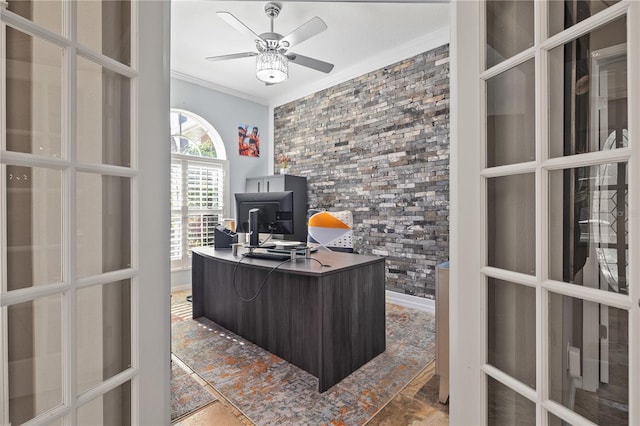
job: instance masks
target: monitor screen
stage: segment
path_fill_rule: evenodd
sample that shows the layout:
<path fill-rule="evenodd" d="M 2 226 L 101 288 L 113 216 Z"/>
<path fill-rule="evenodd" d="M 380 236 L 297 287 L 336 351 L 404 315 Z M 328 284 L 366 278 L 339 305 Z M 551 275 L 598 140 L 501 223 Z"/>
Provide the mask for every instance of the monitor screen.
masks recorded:
<path fill-rule="evenodd" d="M 258 209 L 257 219 L 257 228 L 259 233 L 282 234 L 293 234 L 294 230 L 293 221 L 293 191 L 284 191 L 282 192 L 235 193 L 236 207 L 236 231 L 242 233 L 249 233 L 250 229 L 249 222 L 250 210 L 254 209 Z"/>

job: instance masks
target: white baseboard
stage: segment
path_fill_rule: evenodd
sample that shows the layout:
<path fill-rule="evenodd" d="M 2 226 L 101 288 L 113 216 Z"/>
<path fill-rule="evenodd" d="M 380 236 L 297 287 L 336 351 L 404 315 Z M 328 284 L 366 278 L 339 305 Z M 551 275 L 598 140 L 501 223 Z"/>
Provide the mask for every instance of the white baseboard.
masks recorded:
<path fill-rule="evenodd" d="M 185 284 L 187 285 L 172 286 L 171 289 L 172 292 L 179 291 L 187 290 L 191 290 L 191 284 Z"/>
<path fill-rule="evenodd" d="M 386 290 L 386 302 L 418 310 L 435 314 L 436 309 L 435 300 L 418 297 L 392 291 Z"/>
<path fill-rule="evenodd" d="M 188 289 L 191 287 L 191 283 L 192 275 L 190 267 L 189 269 L 175 270 L 171 272 L 171 291 L 182 290 Z"/>

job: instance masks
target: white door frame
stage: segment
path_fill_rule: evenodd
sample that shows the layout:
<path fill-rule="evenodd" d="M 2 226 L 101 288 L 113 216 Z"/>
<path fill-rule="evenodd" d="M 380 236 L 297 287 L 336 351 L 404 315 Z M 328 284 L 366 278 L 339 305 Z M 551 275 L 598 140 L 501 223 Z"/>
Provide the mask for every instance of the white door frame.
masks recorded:
<path fill-rule="evenodd" d="M 479 174 L 482 156 L 480 138 L 480 89 L 479 80 L 482 46 L 477 38 L 480 33 L 480 2 L 451 2 L 450 9 L 450 180 L 450 286 L 449 292 L 450 364 L 450 423 L 457 425 L 474 425 L 487 416 L 482 400 L 484 381 L 480 367 L 482 358 L 480 352 L 483 345 L 483 328 L 479 325 L 484 321 L 481 308 L 484 299 L 479 280 L 479 271 L 481 267 L 481 257 L 480 232 L 483 214 L 465 214 L 465 212 L 480 212 L 480 183 Z"/>
<path fill-rule="evenodd" d="M 134 248 L 139 255 L 139 291 L 131 305 L 138 307 L 137 328 L 139 335 L 133 337 L 139 342 L 138 353 L 134 354 L 139 371 L 138 380 L 134 382 L 132 408 L 133 424 L 170 424 L 170 269 L 169 246 L 170 212 L 169 194 L 170 190 L 170 153 L 166 146 L 169 128 L 170 1 L 138 1 L 140 19 L 138 23 L 140 38 L 138 42 L 138 125 L 139 149 L 138 168 L 138 222 L 140 247 Z"/>
<path fill-rule="evenodd" d="M 536 424 L 547 424 L 547 411 L 562 414 L 570 421 L 579 423 L 581 418 L 548 399 L 549 385 L 548 380 L 547 307 L 549 291 L 617 307 L 629 311 L 629 424 L 640 424 L 640 262 L 640 162 L 640 82 L 640 2 L 623 0 L 597 15 L 580 22 L 567 31 L 547 39 L 542 37 L 546 30 L 547 3 L 534 1 L 536 20 L 535 45 L 512 59 L 517 62 L 527 58 L 536 58 L 536 163 L 528 166 L 536 173 L 536 186 L 545 189 L 549 170 L 586 165 L 595 158 L 628 161 L 629 185 L 629 295 L 602 294 L 591 289 L 555 282 L 548 279 L 548 229 L 546 193 L 536 192 L 536 276 L 530 279 L 517 274 L 505 273 L 500 277 L 536 287 L 536 339 L 537 377 L 535 390 L 522 386 L 497 369 L 486 364 L 486 275 L 501 275 L 490 268 L 484 268 L 486 252 L 485 236 L 486 208 L 483 178 L 524 168 L 520 165 L 506 166 L 499 170 L 484 170 L 484 80 L 490 76 L 482 68 L 484 52 L 484 2 L 458 1 L 451 3 L 451 157 L 450 336 L 450 424 L 485 424 L 487 420 L 487 374 L 536 403 Z M 561 158 L 547 160 L 546 86 L 547 51 L 623 14 L 627 14 L 629 147 L 605 153 L 592 153 L 579 159 Z M 494 74 L 509 67 L 507 65 L 494 67 Z"/>

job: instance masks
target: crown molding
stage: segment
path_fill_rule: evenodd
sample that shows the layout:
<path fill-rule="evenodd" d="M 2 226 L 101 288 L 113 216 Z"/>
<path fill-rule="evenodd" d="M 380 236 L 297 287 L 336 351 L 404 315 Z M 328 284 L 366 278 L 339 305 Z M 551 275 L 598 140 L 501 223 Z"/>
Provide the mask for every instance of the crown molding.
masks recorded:
<path fill-rule="evenodd" d="M 269 101 L 266 99 L 248 95 L 245 93 L 234 90 L 227 87 L 221 86 L 181 72 L 171 70 L 170 77 L 200 86 L 209 89 L 230 95 L 239 98 L 247 100 L 265 106 L 269 106 Z"/>

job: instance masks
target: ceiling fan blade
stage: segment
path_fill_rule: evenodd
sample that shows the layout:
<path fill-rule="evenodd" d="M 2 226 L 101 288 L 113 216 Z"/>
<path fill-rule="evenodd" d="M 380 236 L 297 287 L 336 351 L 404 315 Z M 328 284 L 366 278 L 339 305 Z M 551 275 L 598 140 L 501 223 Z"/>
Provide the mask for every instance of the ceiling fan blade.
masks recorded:
<path fill-rule="evenodd" d="M 258 54 L 255 52 L 245 52 L 241 53 L 231 54 L 225 55 L 206 57 L 205 59 L 213 61 L 215 61 L 233 59 L 251 57 L 255 56 Z"/>
<path fill-rule="evenodd" d="M 286 55 L 290 62 L 317 70 L 325 73 L 329 73 L 333 69 L 334 65 L 326 62 L 294 53 L 291 53 Z"/>
<path fill-rule="evenodd" d="M 228 24 L 241 33 L 253 41 L 261 40 L 260 36 L 248 27 L 233 15 L 230 12 L 220 11 L 215 13 Z"/>
<path fill-rule="evenodd" d="M 314 17 L 281 39 L 280 44 L 281 46 L 290 47 L 298 44 L 327 29 L 326 23 L 318 17 Z"/>

